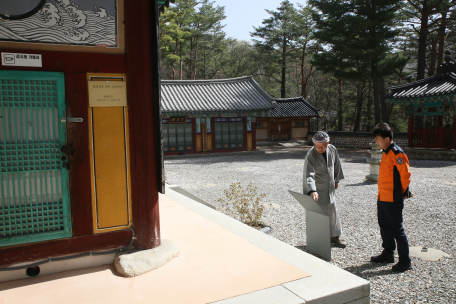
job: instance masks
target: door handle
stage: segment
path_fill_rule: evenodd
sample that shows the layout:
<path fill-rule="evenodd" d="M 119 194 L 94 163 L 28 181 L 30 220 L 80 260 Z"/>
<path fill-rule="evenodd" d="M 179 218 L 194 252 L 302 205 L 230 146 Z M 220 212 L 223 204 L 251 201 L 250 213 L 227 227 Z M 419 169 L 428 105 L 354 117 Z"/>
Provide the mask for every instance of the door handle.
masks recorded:
<path fill-rule="evenodd" d="M 83 122 L 83 118 L 79 117 L 61 117 L 61 123 L 72 122 Z"/>

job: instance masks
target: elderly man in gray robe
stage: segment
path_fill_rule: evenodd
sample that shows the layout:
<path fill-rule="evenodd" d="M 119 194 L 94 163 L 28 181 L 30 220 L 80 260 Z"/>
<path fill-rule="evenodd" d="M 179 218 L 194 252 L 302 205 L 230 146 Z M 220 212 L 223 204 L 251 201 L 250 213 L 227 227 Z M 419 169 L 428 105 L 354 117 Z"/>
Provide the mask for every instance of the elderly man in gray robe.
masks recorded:
<path fill-rule="evenodd" d="M 340 219 L 336 208 L 335 191 L 338 187 L 339 181 L 344 177 L 337 149 L 333 145 L 329 144 L 330 139 L 327 132 L 319 131 L 314 134 L 313 139 L 314 146 L 308 152 L 305 158 L 304 166 L 303 193 L 310 195 L 326 212 L 329 216 L 330 222 L 330 232 L 331 242 L 335 247 L 345 248 L 345 245 L 341 243 L 339 237 L 342 231 Z"/>

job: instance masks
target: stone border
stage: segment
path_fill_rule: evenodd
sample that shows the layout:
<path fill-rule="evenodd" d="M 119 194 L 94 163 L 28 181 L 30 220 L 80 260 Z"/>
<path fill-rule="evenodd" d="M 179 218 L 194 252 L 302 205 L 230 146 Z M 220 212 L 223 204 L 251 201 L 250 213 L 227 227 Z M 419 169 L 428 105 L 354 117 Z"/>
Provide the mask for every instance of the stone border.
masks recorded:
<path fill-rule="evenodd" d="M 358 133 L 350 132 L 327 132 L 330 137 L 330 143 L 339 148 L 365 148 L 369 149 L 371 148 L 370 144 L 374 142 L 373 138 L 372 133 L 368 132 L 356 132 Z M 408 146 L 408 133 L 394 133 L 394 142 L 399 146 L 403 148 Z M 307 144 L 312 145 L 312 137 L 315 132 L 308 132 L 308 140 Z"/>
<path fill-rule="evenodd" d="M 409 159 L 426 160 L 437 160 L 452 161 L 456 161 L 456 150 L 439 150 L 425 149 L 407 148 L 403 148 L 404 152 L 405 152 Z"/>

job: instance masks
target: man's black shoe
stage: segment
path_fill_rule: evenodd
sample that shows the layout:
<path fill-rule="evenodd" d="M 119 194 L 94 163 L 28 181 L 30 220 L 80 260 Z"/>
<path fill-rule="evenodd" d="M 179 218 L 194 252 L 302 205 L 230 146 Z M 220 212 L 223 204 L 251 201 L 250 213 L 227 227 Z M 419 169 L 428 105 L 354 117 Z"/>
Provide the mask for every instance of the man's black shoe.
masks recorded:
<path fill-rule="evenodd" d="M 392 271 L 395 272 L 402 272 L 413 269 L 412 268 L 411 263 L 404 263 L 398 262 L 398 263 L 392 266 Z"/>
<path fill-rule="evenodd" d="M 340 238 L 339 240 L 339 236 L 335 237 L 331 237 L 331 245 L 332 245 L 339 248 L 345 248 L 346 246 L 345 244 L 341 243 Z"/>
<path fill-rule="evenodd" d="M 381 254 L 377 256 L 372 256 L 371 258 L 371 262 L 380 263 L 394 263 L 394 255 L 387 255 Z"/>

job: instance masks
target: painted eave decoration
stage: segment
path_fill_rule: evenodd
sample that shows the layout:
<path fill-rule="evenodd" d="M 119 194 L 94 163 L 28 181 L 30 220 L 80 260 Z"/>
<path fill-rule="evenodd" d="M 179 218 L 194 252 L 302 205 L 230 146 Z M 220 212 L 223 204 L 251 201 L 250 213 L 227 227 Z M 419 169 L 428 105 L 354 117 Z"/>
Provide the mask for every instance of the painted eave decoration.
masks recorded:
<path fill-rule="evenodd" d="M 402 85 L 391 87 L 389 88 L 390 92 L 385 97 L 387 102 L 398 104 L 405 104 L 409 105 L 413 103 L 421 104 L 422 107 L 433 103 L 437 103 L 443 106 L 448 106 L 453 102 L 456 91 L 456 65 L 451 62 L 451 52 L 447 49 L 445 59 L 445 63 L 439 66 L 439 74 L 427 78 Z"/>
<path fill-rule="evenodd" d="M 228 79 L 204 80 L 161 80 L 161 96 L 162 112 L 166 114 L 180 113 L 183 114 L 196 114 L 233 113 L 251 115 L 246 113 L 262 111 L 269 111 L 275 107 L 275 102 L 273 98 L 265 92 L 251 76 Z"/>

